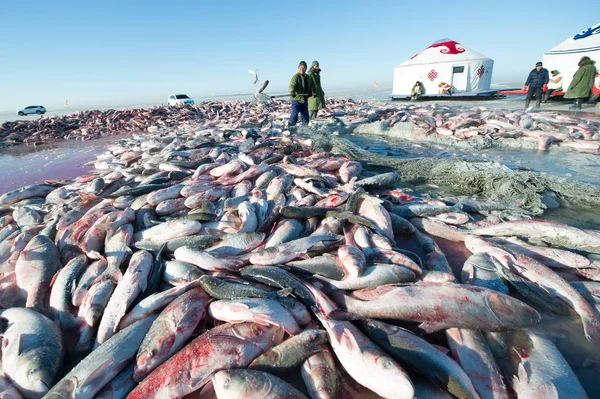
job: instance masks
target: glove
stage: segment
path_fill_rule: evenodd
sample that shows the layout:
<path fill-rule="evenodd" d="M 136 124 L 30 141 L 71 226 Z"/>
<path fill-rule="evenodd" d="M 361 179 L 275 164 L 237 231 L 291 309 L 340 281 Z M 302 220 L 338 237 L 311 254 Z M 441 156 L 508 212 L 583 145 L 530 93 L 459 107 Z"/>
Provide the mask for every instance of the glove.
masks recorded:
<path fill-rule="evenodd" d="M 292 97 L 296 97 L 296 92 L 295 91 L 291 91 L 291 93 L 290 93 Z"/>
<path fill-rule="evenodd" d="M 569 86 L 568 89 L 569 90 L 573 90 L 574 87 L 573 86 Z"/>
<path fill-rule="evenodd" d="M 548 88 L 547 84 L 544 84 L 542 90 L 544 93 L 547 92 Z"/>
<path fill-rule="evenodd" d="M 523 89 L 523 90 L 526 94 L 528 91 L 528 86 L 524 86 Z"/>

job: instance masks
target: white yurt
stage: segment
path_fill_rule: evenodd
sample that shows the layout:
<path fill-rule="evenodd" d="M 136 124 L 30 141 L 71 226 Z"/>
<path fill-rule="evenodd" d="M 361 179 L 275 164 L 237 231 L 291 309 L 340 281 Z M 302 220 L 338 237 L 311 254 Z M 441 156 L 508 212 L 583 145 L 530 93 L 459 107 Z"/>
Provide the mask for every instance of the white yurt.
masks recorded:
<path fill-rule="evenodd" d="M 490 89 L 494 61 L 486 56 L 465 47 L 455 41 L 448 39 L 441 39 L 408 60 L 394 68 L 393 96 L 409 95 L 416 81 L 421 81 L 425 88 L 425 94 L 433 95 L 438 94 L 439 84 L 443 82 L 452 85 L 455 93 L 476 92 Z"/>
<path fill-rule="evenodd" d="M 563 90 L 566 90 L 578 68 L 578 64 L 582 56 L 589 56 L 592 60 L 596 61 L 596 68 L 600 70 L 600 23 L 583 31 L 564 41 L 544 54 L 543 59 L 544 66 L 548 71 L 557 70 L 560 72 L 563 78 Z M 597 89 L 600 88 L 600 78 L 597 77 L 595 82 Z"/>

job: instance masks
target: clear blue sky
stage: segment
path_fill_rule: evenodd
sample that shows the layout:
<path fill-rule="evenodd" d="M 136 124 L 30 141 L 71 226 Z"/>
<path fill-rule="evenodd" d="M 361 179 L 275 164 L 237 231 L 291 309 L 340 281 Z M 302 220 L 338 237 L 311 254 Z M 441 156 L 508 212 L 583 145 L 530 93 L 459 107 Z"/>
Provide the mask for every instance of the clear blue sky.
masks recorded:
<path fill-rule="evenodd" d="M 247 93 L 255 91 L 248 69 L 255 69 L 261 79 L 270 79 L 268 91 L 285 90 L 300 60 L 320 61 L 324 90 L 370 87 L 376 79 L 384 89 L 391 86 L 394 67 L 440 38 L 450 38 L 495 60 L 493 82 L 522 82 L 536 61 L 541 60 L 543 52 L 582 30 L 600 22 L 600 4 L 598 0 L 532 2 L 507 0 L 503 1 L 350 1 L 198 1 L 177 0 L 167 1 L 72 1 L 2 0 L 0 4 L 0 110 L 13 110 L 31 104 L 43 104 L 49 107 L 61 106 L 66 98 L 72 106 L 110 104 L 117 105 L 166 101 L 168 94 L 183 92 L 192 96 Z"/>

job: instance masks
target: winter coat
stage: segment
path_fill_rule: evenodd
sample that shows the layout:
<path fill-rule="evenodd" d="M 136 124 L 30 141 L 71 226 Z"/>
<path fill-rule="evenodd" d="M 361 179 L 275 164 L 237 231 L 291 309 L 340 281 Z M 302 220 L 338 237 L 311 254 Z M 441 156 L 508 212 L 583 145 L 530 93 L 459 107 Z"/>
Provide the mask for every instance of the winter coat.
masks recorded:
<path fill-rule="evenodd" d="M 549 74 L 547 69 L 543 68 L 538 72 L 537 69 L 533 69 L 530 73 L 525 84 L 527 86 L 531 88 L 535 88 L 542 87 L 547 84 L 548 84 L 549 80 Z"/>
<path fill-rule="evenodd" d="M 306 95 L 310 96 L 312 93 L 311 80 L 308 74 L 300 75 L 300 73 L 296 73 L 291 79 L 289 87 L 289 93 L 295 92 L 297 96 L 292 96 L 290 100 L 295 101 L 302 103 L 306 102 Z"/>
<path fill-rule="evenodd" d="M 315 71 L 311 67 L 311 69 L 308 73 L 311 83 L 311 87 L 315 96 L 308 99 L 308 107 L 309 111 L 314 111 L 319 110 L 325 107 L 325 94 L 322 89 L 320 78 L 320 73 Z"/>
<path fill-rule="evenodd" d="M 567 91 L 564 96 L 564 98 L 570 99 L 584 98 L 590 96 L 594 82 L 596 71 L 593 61 L 585 60 L 580 63 L 580 67 L 575 73 Z"/>

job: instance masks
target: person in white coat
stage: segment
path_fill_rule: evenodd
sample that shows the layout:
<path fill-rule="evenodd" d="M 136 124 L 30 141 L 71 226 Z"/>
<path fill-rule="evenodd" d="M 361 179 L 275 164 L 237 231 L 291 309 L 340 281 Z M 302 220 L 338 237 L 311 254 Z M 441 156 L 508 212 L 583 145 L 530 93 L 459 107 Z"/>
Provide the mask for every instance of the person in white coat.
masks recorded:
<path fill-rule="evenodd" d="M 562 86 L 562 76 L 558 70 L 552 70 L 547 87 L 547 91 L 545 92 L 544 101 L 542 101 L 546 104 L 552 93 L 552 92 L 556 91 L 560 92 L 563 91 Z"/>

